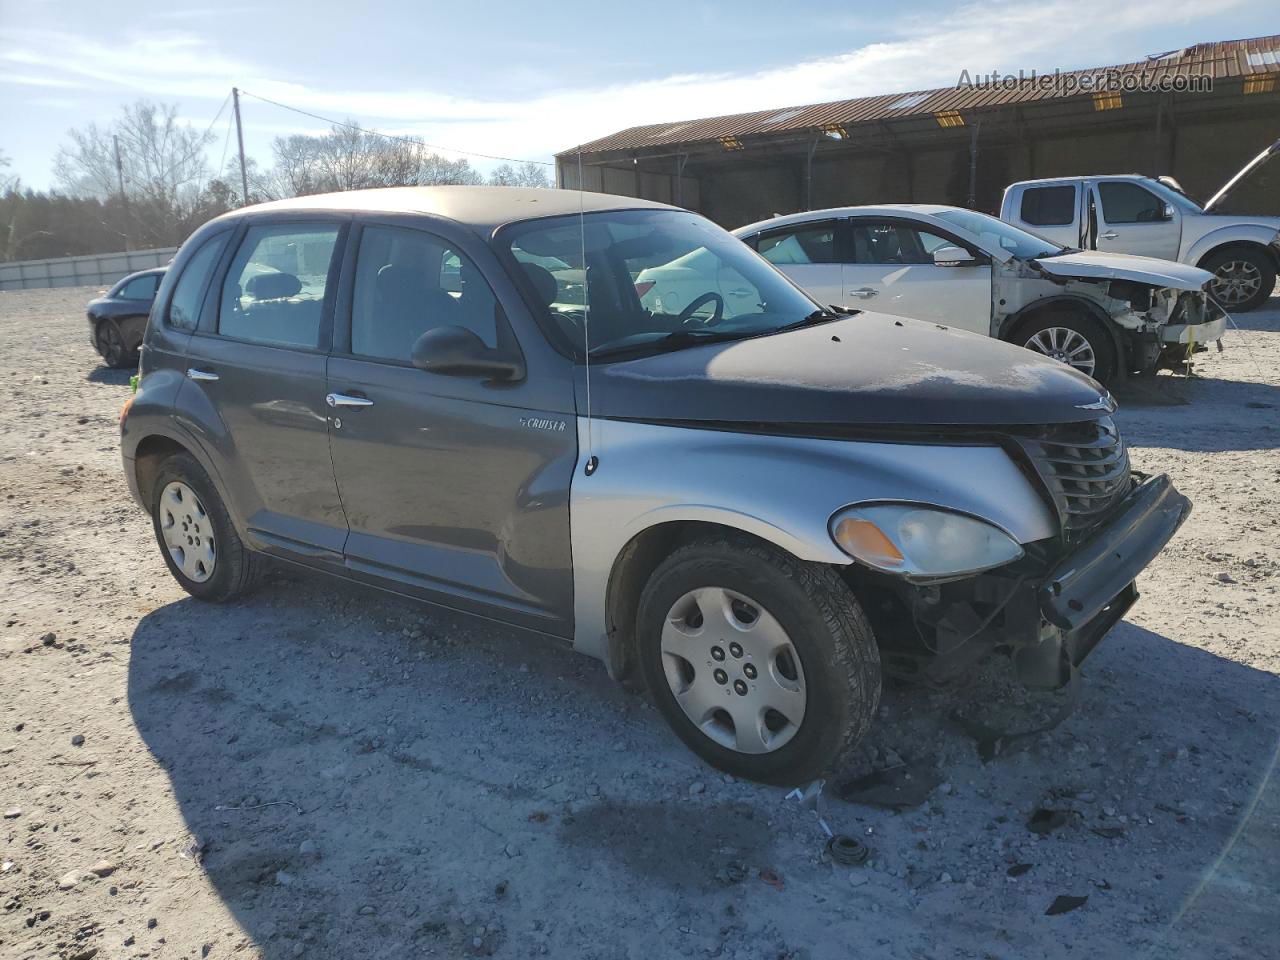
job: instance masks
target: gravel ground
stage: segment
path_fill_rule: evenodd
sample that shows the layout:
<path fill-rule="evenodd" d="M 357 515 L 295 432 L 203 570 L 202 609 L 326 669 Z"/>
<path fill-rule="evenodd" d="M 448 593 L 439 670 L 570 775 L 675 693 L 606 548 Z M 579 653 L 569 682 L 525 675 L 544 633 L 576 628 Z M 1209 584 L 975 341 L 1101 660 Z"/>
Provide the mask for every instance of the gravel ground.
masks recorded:
<path fill-rule="evenodd" d="M 1224 353 L 1203 355 L 1197 380 L 1163 377 L 1125 393 L 1121 419 L 1138 469 L 1168 472 L 1197 505 L 1194 515 L 1140 583 L 1144 598 L 1086 664 L 1077 710 L 1054 730 L 1024 739 L 986 762 L 948 715 L 982 694 L 892 687 L 859 769 L 933 761 L 945 780 L 921 806 L 898 813 L 824 797 L 827 821 L 871 846 L 871 862 L 855 868 L 830 863 L 816 813 L 780 790 L 726 779 L 687 753 L 645 700 L 610 683 L 600 665 L 549 642 L 326 579 L 289 574 L 236 605 L 209 608 L 187 598 L 165 572 L 146 517 L 128 500 L 117 453 L 116 414 L 128 391 L 126 375 L 101 368 L 88 344 L 82 310 L 93 289 L 0 293 L 0 619 L 0 957 L 51 958 L 704 957 L 775 958 L 1276 957 L 1280 791 L 1273 776 L 1280 711 L 1280 456 L 1280 306 L 1241 317 Z M 1036 808 L 1059 810 L 1062 824 L 1042 837 L 1026 825 Z M 1089 898 L 1069 913 L 1045 915 L 1059 895 Z"/>

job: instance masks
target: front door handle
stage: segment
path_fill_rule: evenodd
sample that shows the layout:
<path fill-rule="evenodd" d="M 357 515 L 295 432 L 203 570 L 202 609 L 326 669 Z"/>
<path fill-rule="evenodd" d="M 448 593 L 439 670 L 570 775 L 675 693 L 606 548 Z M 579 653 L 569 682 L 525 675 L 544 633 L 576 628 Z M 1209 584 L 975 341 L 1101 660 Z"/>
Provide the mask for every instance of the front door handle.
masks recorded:
<path fill-rule="evenodd" d="M 852 295 L 862 299 L 867 299 L 876 296 L 879 292 L 876 288 L 868 287 L 864 287 L 860 288 L 857 288 L 851 291 Z"/>
<path fill-rule="evenodd" d="M 220 380 L 219 375 L 213 372 L 202 370 L 195 368 L 188 368 L 185 375 L 190 379 L 194 381 L 214 382 Z"/>
<path fill-rule="evenodd" d="M 326 402 L 330 407 L 357 408 L 370 407 L 374 405 L 373 401 L 365 397 L 348 395 L 336 393 L 329 393 L 326 397 Z"/>
<path fill-rule="evenodd" d="M 1108 231 L 1097 236 L 1099 240 L 1110 240 L 1118 238 L 1118 234 L 1113 231 Z"/>

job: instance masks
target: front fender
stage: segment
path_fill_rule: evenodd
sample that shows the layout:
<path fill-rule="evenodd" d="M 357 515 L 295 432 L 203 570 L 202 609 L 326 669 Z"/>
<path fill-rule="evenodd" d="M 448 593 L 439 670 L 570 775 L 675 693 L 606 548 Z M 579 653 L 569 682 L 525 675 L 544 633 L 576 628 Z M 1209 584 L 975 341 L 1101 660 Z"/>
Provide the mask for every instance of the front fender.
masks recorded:
<path fill-rule="evenodd" d="M 575 649 L 604 660 L 607 652 L 606 604 L 609 578 L 624 547 L 646 529 L 675 520 L 714 523 L 754 535 L 806 561 L 846 565 L 853 561 L 832 542 L 827 525 L 833 514 L 851 504 L 871 500 L 903 500 L 943 506 L 987 519 L 1025 544 L 1057 535 L 1057 520 L 1034 487 L 1000 446 L 869 442 L 751 434 L 644 423 L 579 418 L 579 462 L 570 491 L 570 521 L 574 573 Z M 590 456 L 598 457 L 598 466 L 589 477 L 585 469 Z"/>
<path fill-rule="evenodd" d="M 1245 244 L 1261 246 L 1271 254 L 1273 261 L 1277 261 L 1277 230 L 1273 227 L 1257 224 L 1238 224 L 1216 228 L 1205 234 L 1195 241 L 1182 258 L 1184 262 L 1198 264 L 1217 249 L 1236 244 Z"/>

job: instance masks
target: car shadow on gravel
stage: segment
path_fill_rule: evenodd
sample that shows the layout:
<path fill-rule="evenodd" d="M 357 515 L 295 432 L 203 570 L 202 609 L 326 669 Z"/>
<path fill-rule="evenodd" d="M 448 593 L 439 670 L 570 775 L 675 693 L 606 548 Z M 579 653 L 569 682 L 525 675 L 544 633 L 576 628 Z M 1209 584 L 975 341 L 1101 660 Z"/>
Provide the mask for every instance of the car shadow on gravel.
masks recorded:
<path fill-rule="evenodd" d="M 89 372 L 85 379 L 92 383 L 119 386 L 128 386 L 131 378 L 137 371 L 131 368 L 120 369 L 109 367 L 101 364 Z"/>
<path fill-rule="evenodd" d="M 777 821 L 783 790 L 722 781 L 685 751 L 644 702 L 608 680 L 597 664 L 551 643 L 328 579 L 304 577 L 270 585 L 238 605 L 210 606 L 183 599 L 145 615 L 133 633 L 127 698 L 137 729 L 167 774 L 191 837 L 171 837 L 175 856 L 192 856 L 263 958 L 528 955 L 546 924 L 571 922 L 606 931 L 671 909 L 724 910 L 731 869 L 774 864 L 818 900 L 830 893 L 830 869 L 816 867 L 821 835 L 805 819 L 790 837 Z M 1280 682 L 1274 677 L 1123 623 L 1088 662 L 1079 708 L 1060 727 L 984 765 L 967 736 L 945 718 L 957 697 L 905 687 L 886 690 L 883 717 L 863 753 L 935 757 L 954 788 L 901 815 L 827 800 L 835 829 L 875 835 L 876 856 L 906 877 L 951 873 L 1006 889 L 1005 869 L 1014 859 L 1037 863 L 1018 893 L 1076 892 L 1080 877 L 1111 879 L 1075 933 L 1078 943 L 1096 942 L 1088 925 L 1142 911 L 1187 923 L 1214 908 L 1230 915 L 1219 923 L 1247 938 L 1266 909 L 1270 859 L 1280 846 L 1274 814 L 1263 826 L 1250 821 L 1274 744 Z M 1034 843 L 1022 820 L 1056 788 L 1079 812 L 1050 842 Z M 928 923 L 931 911 L 894 872 L 882 903 Z M 978 950 L 1001 926 L 998 913 L 956 932 L 956 944 Z M 745 895 L 776 912 L 776 893 L 757 880 Z M 1093 828 L 1125 818 L 1119 835 L 1099 836 Z"/>

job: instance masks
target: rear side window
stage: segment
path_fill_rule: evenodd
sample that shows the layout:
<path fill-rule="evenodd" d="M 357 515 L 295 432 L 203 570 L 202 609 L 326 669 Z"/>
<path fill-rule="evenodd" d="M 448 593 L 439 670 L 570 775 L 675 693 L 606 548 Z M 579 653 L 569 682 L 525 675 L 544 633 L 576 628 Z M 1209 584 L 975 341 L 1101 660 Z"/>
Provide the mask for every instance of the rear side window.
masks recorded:
<path fill-rule="evenodd" d="M 754 244 L 759 253 L 768 261 L 775 264 L 829 264 L 837 262 L 835 244 L 836 221 L 827 221 L 820 223 L 810 223 L 762 234 Z"/>
<path fill-rule="evenodd" d="M 1120 181 L 1098 183 L 1098 187 L 1105 221 L 1110 224 L 1156 222 L 1163 219 L 1163 202 L 1151 192 L 1136 184 Z"/>
<path fill-rule="evenodd" d="M 218 332 L 225 336 L 263 344 L 317 349 L 319 336 L 326 287 L 339 232 L 338 225 L 285 224 L 250 227 L 227 273 L 220 302 Z"/>
<path fill-rule="evenodd" d="M 497 301 L 490 287 L 470 258 L 436 235 L 402 228 L 368 226 L 362 232 L 358 254 L 352 304 L 351 351 L 353 355 L 409 363 L 414 344 L 422 334 L 437 327 L 456 325 L 469 329 L 490 347 L 497 346 Z"/>
<path fill-rule="evenodd" d="M 1022 196 L 1020 218 L 1024 223 L 1040 226 L 1053 226 L 1070 225 L 1075 221 L 1076 201 L 1076 187 L 1072 185 L 1026 188 Z"/>
<path fill-rule="evenodd" d="M 201 305 L 213 271 L 225 247 L 229 234 L 224 232 L 207 240 L 188 261 L 176 286 L 169 305 L 166 321 L 171 327 L 191 331 L 197 327 Z"/>
<path fill-rule="evenodd" d="M 133 279 L 124 285 L 117 294 L 119 298 L 128 300 L 149 301 L 154 298 L 158 286 L 159 276 L 154 274 Z"/>

